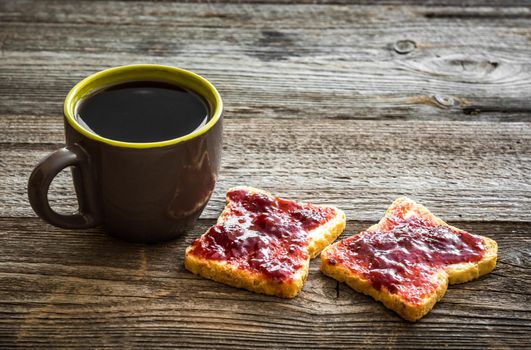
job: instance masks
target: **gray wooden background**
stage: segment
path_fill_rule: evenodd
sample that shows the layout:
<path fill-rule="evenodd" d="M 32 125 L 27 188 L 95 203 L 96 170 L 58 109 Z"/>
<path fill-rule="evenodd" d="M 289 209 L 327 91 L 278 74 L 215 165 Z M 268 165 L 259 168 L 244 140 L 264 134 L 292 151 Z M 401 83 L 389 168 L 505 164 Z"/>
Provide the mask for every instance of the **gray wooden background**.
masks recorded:
<path fill-rule="evenodd" d="M 395 1 L 351 3 L 343 0 L 322 2 L 256 1 L 161 2 L 141 1 L 6 1 L 0 1 L 0 347 L 139 348 L 171 347 L 208 348 L 260 348 L 419 347 L 476 348 L 531 347 L 531 3 L 527 1 Z M 70 88 L 83 77 L 104 68 L 133 63 L 160 63 L 191 69 L 212 81 L 224 97 L 226 121 L 223 162 L 217 189 L 197 226 L 180 240 L 160 245 L 134 245 L 108 238 L 101 230 L 71 231 L 54 228 L 37 219 L 28 204 L 26 190 L 27 177 L 38 160 L 63 144 L 62 100 Z M 456 226 L 496 239 L 500 247 L 498 266 L 494 272 L 477 281 L 449 288 L 446 296 L 429 315 L 416 324 L 407 323 L 376 302 L 318 273 L 318 261 L 312 262 L 311 273 L 302 293 L 292 301 L 259 295 L 204 280 L 185 271 L 181 263 L 185 247 L 213 223 L 223 205 L 225 191 L 233 185 L 252 185 L 298 200 L 335 204 L 346 211 L 349 222 L 343 237 L 356 233 L 378 220 L 392 200 L 403 194 L 413 197 Z M 76 207 L 70 176 L 65 172 L 54 181 L 51 199 L 57 211 L 67 212 Z"/>

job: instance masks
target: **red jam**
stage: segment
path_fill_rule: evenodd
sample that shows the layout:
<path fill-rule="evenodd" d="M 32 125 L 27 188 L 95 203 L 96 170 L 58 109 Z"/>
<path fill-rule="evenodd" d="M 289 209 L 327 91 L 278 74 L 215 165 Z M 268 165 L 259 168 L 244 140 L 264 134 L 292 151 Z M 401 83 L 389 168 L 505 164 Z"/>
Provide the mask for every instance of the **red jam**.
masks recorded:
<path fill-rule="evenodd" d="M 203 236 L 193 242 L 191 254 L 208 259 L 223 260 L 238 267 L 260 273 L 281 282 L 290 278 L 302 267 L 309 256 L 306 248 L 308 244 L 308 232 L 331 219 L 335 214 L 334 209 L 317 207 L 310 204 L 304 204 L 258 193 L 251 193 L 245 190 L 238 189 L 227 193 L 228 207 L 228 214 L 224 216 L 224 221 L 211 227 Z"/>
<path fill-rule="evenodd" d="M 361 275 L 371 283 L 378 291 L 384 286 L 390 293 L 398 294 L 412 303 L 420 304 L 424 296 L 434 291 L 437 287 L 437 272 L 447 265 L 468 262 L 475 262 L 481 260 L 485 250 L 482 239 L 463 231 L 451 228 L 445 225 L 439 225 L 429 218 L 414 216 L 404 219 L 402 215 L 397 215 L 387 220 L 385 231 L 364 232 L 341 241 L 335 245 L 328 258 L 330 264 L 340 264 Z"/>

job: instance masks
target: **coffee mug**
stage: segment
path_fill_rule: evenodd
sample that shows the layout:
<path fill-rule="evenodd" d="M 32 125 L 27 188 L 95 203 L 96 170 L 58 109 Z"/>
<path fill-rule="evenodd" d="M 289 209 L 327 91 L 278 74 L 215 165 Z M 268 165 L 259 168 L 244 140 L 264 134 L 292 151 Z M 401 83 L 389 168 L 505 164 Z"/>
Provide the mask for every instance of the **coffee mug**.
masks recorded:
<path fill-rule="evenodd" d="M 80 81 L 68 94 L 64 102 L 64 113 L 66 146 L 54 152 L 39 163 L 30 176 L 28 186 L 29 201 L 33 209 L 42 219 L 57 227 L 78 229 L 102 226 L 107 233 L 126 240 L 141 242 L 158 242 L 175 238 L 192 225 L 204 209 L 213 191 L 219 170 L 222 145 L 222 100 L 216 88 L 205 79 L 189 71 L 169 66 L 143 64 L 117 67 L 98 72 Z M 174 139 L 157 142 L 138 143 L 126 142 L 105 138 L 80 125 L 75 115 L 76 104 L 85 96 L 112 85 L 137 81 L 150 81 L 168 83 L 192 91 L 203 98 L 209 108 L 210 116 L 206 124 L 189 134 Z M 70 215 L 59 214 L 52 209 L 48 201 L 48 191 L 53 178 L 66 167 L 72 167 L 73 180 L 78 203 L 78 211 Z"/>

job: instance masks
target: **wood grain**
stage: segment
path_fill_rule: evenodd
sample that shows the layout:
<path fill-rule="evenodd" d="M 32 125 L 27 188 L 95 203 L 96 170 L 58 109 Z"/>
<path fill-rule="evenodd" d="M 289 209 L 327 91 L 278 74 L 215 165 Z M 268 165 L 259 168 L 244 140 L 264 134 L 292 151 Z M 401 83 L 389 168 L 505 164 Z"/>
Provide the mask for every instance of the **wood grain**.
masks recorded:
<path fill-rule="evenodd" d="M 6 1 L 0 1 L 0 348 L 188 348 L 231 349 L 262 348 L 531 348 L 531 10 L 528 0 L 450 0 L 434 1 L 406 0 L 360 1 L 336 0 L 291 2 L 286 0 L 133 1 Z M 196 227 L 176 241 L 155 245 L 130 244 L 110 238 L 99 229 L 68 231 L 52 227 L 35 217 L 27 202 L 26 181 L 38 159 L 63 145 L 62 100 L 70 88 L 83 77 L 106 67 L 141 62 L 166 64 L 188 68 L 205 76 L 216 85 L 224 97 L 226 122 L 223 164 L 216 192 Z M 294 199 L 334 204 L 346 210 L 349 221 L 342 239 L 373 224 L 397 195 L 410 195 L 458 227 L 495 239 L 500 246 L 497 269 L 479 280 L 450 287 L 445 297 L 426 318 L 415 324 L 405 322 L 378 303 L 321 274 L 315 260 L 302 293 L 293 301 L 258 295 L 194 276 L 183 269 L 183 250 L 212 223 L 223 206 L 225 190 L 239 184 L 257 186 Z M 54 181 L 50 199 L 54 208 L 64 213 L 76 208 L 70 176 L 65 171 Z"/>
<path fill-rule="evenodd" d="M 109 346 L 154 348 L 159 347 L 219 348 L 274 347 L 313 348 L 332 347 L 437 347 L 460 348 L 472 345 L 476 347 L 531 346 L 528 335 L 531 330 L 530 286 L 531 226 L 527 223 L 476 223 L 456 222 L 451 224 L 496 239 L 500 247 L 499 263 L 495 271 L 477 281 L 451 287 L 444 298 L 429 315 L 416 324 L 407 323 L 376 302 L 322 275 L 318 270 L 318 259 L 312 262 L 310 275 L 302 293 L 296 299 L 288 300 L 255 294 L 203 279 L 185 271 L 182 262 L 185 247 L 215 221 L 203 220 L 183 238 L 173 242 L 157 245 L 141 245 L 125 243 L 108 237 L 98 230 L 72 232 L 51 227 L 36 219 L 5 219 L 0 219 L 0 346 L 27 346 L 104 347 Z M 349 222 L 343 238 L 366 227 L 372 222 Z"/>
<path fill-rule="evenodd" d="M 428 0 L 380 0 L 376 3 L 379 5 L 419 5 L 427 7 L 440 6 L 461 6 L 465 11 L 467 7 L 476 7 L 487 6 L 490 8 L 502 7 L 501 8 L 527 6 L 528 2 L 524 0 L 447 0 L 440 0 L 436 1 Z M 293 4 L 292 0 L 145 0 L 142 2 L 157 2 L 166 1 L 190 3 L 199 3 L 230 4 L 234 3 L 242 5 L 243 4 Z M 375 0 L 298 0 L 296 4 L 321 5 L 368 5 L 375 6 Z M 124 0 L 121 2 L 135 2 L 138 0 Z M 95 1 L 107 1 L 105 0 L 92 0 Z"/>
<path fill-rule="evenodd" d="M 275 193 L 300 200 L 334 204 L 345 210 L 348 218 L 358 220 L 377 220 L 391 202 L 400 195 L 412 196 L 444 218 L 451 220 L 509 220 L 529 221 L 531 213 L 531 125 L 527 123 L 423 122 L 369 121 L 319 119 L 228 119 L 224 133 L 224 150 L 221 174 L 214 194 L 204 214 L 203 218 L 216 218 L 224 205 L 225 192 L 232 186 L 247 185 L 266 189 Z M 25 217 L 35 215 L 27 203 L 26 185 L 29 174 L 39 159 L 63 144 L 62 120 L 58 117 L 25 117 L 11 116 L 0 118 L 0 134 L 4 135 L 5 143 L 0 144 L 0 174 L 4 179 L 0 184 L 0 216 Z M 56 180 L 54 202 L 57 209 L 67 213 L 73 202 L 64 200 L 73 196 L 71 180 L 67 175 Z"/>
<path fill-rule="evenodd" d="M 0 9 L 0 44 L 2 58 L 0 88 L 0 115 L 60 115 L 62 98 L 77 80 L 103 68 L 137 62 L 161 63 L 185 67 L 206 76 L 218 86 L 225 100 L 226 116 L 230 118 L 272 117 L 283 118 L 314 118 L 472 120 L 528 121 L 531 110 L 531 50 L 529 46 L 531 19 L 530 7 L 493 8 L 487 7 L 354 6 L 325 6 L 258 4 L 214 4 L 90 2 L 23 2 L 2 2 Z M 404 42 L 412 42 L 411 46 L 404 51 Z"/>

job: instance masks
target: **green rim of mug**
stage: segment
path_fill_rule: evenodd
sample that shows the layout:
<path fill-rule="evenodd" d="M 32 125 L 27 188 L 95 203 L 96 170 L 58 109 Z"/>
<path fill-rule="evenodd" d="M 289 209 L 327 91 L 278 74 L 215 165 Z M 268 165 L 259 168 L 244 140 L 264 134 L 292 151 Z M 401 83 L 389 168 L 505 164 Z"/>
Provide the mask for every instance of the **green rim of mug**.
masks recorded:
<path fill-rule="evenodd" d="M 117 147 L 134 148 L 149 148 L 169 146 L 192 139 L 205 133 L 217 123 L 222 114 L 223 104 L 220 94 L 208 80 L 196 74 L 186 70 L 174 67 L 154 64 L 136 64 L 134 65 L 120 66 L 104 70 L 91 75 L 82 80 L 73 87 L 66 96 L 64 103 L 64 115 L 70 126 L 83 135 L 91 139 Z M 173 139 L 155 142 L 138 143 L 119 141 L 102 137 L 82 127 L 75 118 L 75 108 L 79 100 L 91 93 L 104 87 L 130 81 L 143 81 L 160 81 L 174 84 L 193 91 L 203 97 L 209 105 L 211 115 L 209 121 L 201 128 L 187 135 Z"/>

